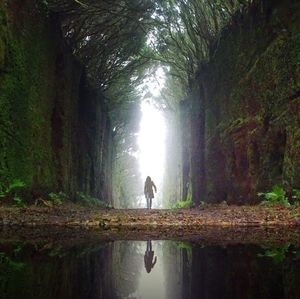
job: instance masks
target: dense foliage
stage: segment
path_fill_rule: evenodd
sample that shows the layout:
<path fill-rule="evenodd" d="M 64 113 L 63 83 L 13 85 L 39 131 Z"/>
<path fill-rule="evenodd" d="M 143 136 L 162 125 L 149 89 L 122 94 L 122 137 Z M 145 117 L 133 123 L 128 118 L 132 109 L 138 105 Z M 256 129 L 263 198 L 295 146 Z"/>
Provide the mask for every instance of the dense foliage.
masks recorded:
<path fill-rule="evenodd" d="M 77 55 L 87 68 L 90 79 L 102 90 L 107 90 L 112 82 L 126 74 L 132 76 L 136 69 L 147 62 L 141 55 L 146 38 L 147 26 L 147 21 L 152 15 L 154 8 L 154 1 L 149 0 L 147 1 L 117 1 L 113 0 L 107 1 L 96 1 L 90 0 L 86 1 L 56 0 L 50 0 L 49 5 L 50 9 L 60 15 L 63 32 L 68 43 L 72 46 L 74 54 Z"/>
<path fill-rule="evenodd" d="M 240 6 L 240 1 L 231 0 L 217 1 L 211 1 L 195 0 L 189 1 L 183 0 L 177 1 L 171 0 L 161 1 L 161 2 L 154 16 L 154 25 L 149 34 L 151 43 L 150 45 L 153 51 L 155 59 L 156 59 L 169 66 L 169 74 L 176 78 L 180 82 L 183 89 L 187 88 L 192 78 L 194 77 L 200 63 L 208 58 L 209 50 L 212 45 L 216 41 L 221 30 L 228 22 L 232 16 Z"/>

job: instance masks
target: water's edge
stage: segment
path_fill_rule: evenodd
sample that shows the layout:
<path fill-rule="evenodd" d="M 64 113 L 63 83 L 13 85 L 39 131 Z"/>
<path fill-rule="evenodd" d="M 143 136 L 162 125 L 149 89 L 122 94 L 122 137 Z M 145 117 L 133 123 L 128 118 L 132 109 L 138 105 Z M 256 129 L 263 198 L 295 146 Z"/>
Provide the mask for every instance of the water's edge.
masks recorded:
<path fill-rule="evenodd" d="M 226 226 L 203 226 L 195 228 L 165 227 L 143 229 L 139 230 L 135 228 L 127 229 L 105 229 L 69 228 L 56 226 L 42 225 L 30 228 L 15 225 L 10 227 L 0 227 L 0 241 L 11 242 L 19 240 L 28 242 L 37 241 L 50 241 L 61 244 L 73 244 L 91 241 L 105 241 L 128 240 L 174 240 L 191 241 L 208 245 L 251 244 L 272 244 L 281 245 L 287 243 L 293 243 L 300 246 L 300 227 L 278 226 L 234 226 L 230 227 Z"/>

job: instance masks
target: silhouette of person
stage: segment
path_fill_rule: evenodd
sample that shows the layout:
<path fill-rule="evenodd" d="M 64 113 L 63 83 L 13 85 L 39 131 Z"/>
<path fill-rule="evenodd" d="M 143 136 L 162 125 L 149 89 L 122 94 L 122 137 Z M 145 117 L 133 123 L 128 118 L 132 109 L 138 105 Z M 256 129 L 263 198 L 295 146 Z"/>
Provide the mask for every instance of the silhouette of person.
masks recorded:
<path fill-rule="evenodd" d="M 157 261 L 157 257 L 155 255 L 154 261 L 153 263 L 154 251 L 152 251 L 152 247 L 151 240 L 147 240 L 147 246 L 144 257 L 144 262 L 145 268 L 148 274 L 151 270 L 153 268 Z"/>
<path fill-rule="evenodd" d="M 150 176 L 147 176 L 144 187 L 144 192 L 147 202 L 147 209 L 151 209 L 152 205 L 152 199 L 154 198 L 153 187 L 154 189 L 156 194 L 157 190 L 157 189 L 153 181 L 152 181 Z"/>

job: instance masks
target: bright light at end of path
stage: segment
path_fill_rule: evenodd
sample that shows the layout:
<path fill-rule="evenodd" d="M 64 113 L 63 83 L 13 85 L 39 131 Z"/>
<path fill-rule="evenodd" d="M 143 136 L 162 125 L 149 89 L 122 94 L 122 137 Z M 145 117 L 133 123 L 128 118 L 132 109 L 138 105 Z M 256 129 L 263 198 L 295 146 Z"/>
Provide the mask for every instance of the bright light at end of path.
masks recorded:
<path fill-rule="evenodd" d="M 146 177 L 150 176 L 154 182 L 158 187 L 162 182 L 164 172 L 165 156 L 165 144 L 166 132 L 165 121 L 162 112 L 160 111 L 150 104 L 146 102 L 142 102 L 141 107 L 142 113 L 142 117 L 140 125 L 140 130 L 138 139 L 139 151 L 140 152 L 139 157 L 140 170 L 142 175 L 143 180 L 145 181 Z"/>

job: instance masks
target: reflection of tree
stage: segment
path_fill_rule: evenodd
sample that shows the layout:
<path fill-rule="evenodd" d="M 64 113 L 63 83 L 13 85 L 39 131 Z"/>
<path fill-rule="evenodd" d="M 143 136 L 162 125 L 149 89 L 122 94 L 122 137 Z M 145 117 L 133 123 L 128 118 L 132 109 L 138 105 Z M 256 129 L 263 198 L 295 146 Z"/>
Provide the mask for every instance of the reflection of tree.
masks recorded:
<path fill-rule="evenodd" d="M 113 270 L 112 274 L 113 282 L 113 291 L 115 298 L 132 298 L 132 294 L 134 294 L 137 288 L 141 270 L 143 266 L 141 262 L 143 258 L 141 244 L 140 242 L 121 241 L 123 242 L 114 242 L 113 263 Z"/>
<path fill-rule="evenodd" d="M 280 247 L 273 247 L 265 248 L 265 249 L 264 253 L 258 255 L 261 257 L 267 257 L 272 259 L 275 264 L 279 264 L 283 262 L 284 260 L 285 259 L 290 247 L 290 245 L 289 243 L 285 245 Z"/>
<path fill-rule="evenodd" d="M 167 298 L 182 299 L 190 299 L 205 298 L 216 299 L 223 298 L 227 299 L 243 298 L 272 299 L 291 299 L 298 298 L 300 271 L 297 248 L 287 245 L 280 247 L 266 249 L 263 255 L 262 250 L 259 246 L 237 245 L 224 247 L 218 246 L 209 246 L 205 247 L 195 244 L 192 246 L 188 243 L 178 243 L 170 241 L 165 241 L 163 245 L 163 259 L 167 288 Z M 275 255 L 277 263 L 273 263 Z"/>
<path fill-rule="evenodd" d="M 23 298 L 30 299 L 37 298 L 50 299 L 54 298 L 59 299 L 71 298 L 76 299 L 111 299 L 111 282 L 110 278 L 111 268 L 111 246 L 88 245 L 71 247 L 56 247 L 49 244 L 43 245 L 40 249 L 36 243 L 35 246 L 27 245 L 17 252 L 15 247 L 8 247 L 6 243 L 5 247 L 6 253 L 0 253 L 0 298 L 13 299 Z M 0 243 L 0 252 L 2 250 Z"/>
<path fill-rule="evenodd" d="M 76 245 L 78 246 L 56 247 L 51 244 L 20 245 L 0 244 L 0 298 L 10 299 L 22 298 L 31 299 L 35 298 L 52 299 L 78 298 L 83 299 L 133 299 L 137 288 L 143 267 L 143 258 L 145 247 L 145 242 L 121 241 L 123 242 Z M 295 299 L 299 297 L 300 288 L 299 281 L 300 277 L 299 256 L 298 248 L 291 245 L 266 249 L 251 245 L 234 245 L 225 247 L 215 246 L 204 247 L 195 243 L 192 247 L 189 243 L 162 241 L 163 262 L 167 287 L 166 298 L 178 299 L 217 298 L 233 299 L 244 298 L 269 299 Z M 284 253 L 284 258 L 278 263 L 274 263 L 272 257 L 278 253 Z M 159 253 L 159 247 L 154 250 Z"/>
<path fill-rule="evenodd" d="M 16 280 L 16 284 L 20 283 L 19 282 L 16 278 L 24 269 L 26 265 L 25 263 L 12 260 L 6 253 L 2 252 L 0 252 L 0 298 L 6 298 L 10 295 L 9 294 L 10 291 L 8 286 L 11 285 L 10 281 L 12 280 Z"/>
<path fill-rule="evenodd" d="M 299 289 L 300 267 L 295 267 L 294 255 L 288 255 L 278 263 L 274 263 L 272 259 L 267 256 L 258 256 L 261 252 L 261 248 L 257 246 L 235 245 L 224 248 L 217 246 L 204 247 L 198 246 L 193 246 L 192 255 L 193 253 L 191 293 L 193 299 L 201 298 L 229 298 L 227 299 L 244 298 L 269 299 L 284 298 L 288 299 L 297 298 L 296 294 L 299 293 Z M 284 245 L 282 251 L 286 251 Z"/>
<path fill-rule="evenodd" d="M 175 299 L 188 298 L 188 293 L 183 294 L 183 288 L 184 290 L 183 281 L 184 277 L 187 276 L 189 277 L 189 273 L 184 273 L 184 267 L 189 269 L 186 264 L 183 263 L 184 253 L 185 249 L 180 248 L 176 242 L 170 241 L 163 241 L 163 261 L 166 280 L 166 297 L 169 298 Z"/>

